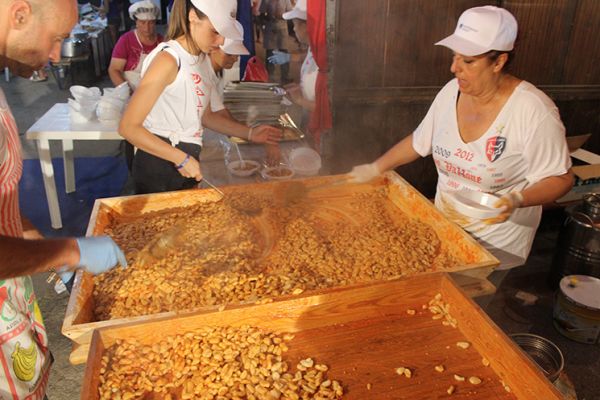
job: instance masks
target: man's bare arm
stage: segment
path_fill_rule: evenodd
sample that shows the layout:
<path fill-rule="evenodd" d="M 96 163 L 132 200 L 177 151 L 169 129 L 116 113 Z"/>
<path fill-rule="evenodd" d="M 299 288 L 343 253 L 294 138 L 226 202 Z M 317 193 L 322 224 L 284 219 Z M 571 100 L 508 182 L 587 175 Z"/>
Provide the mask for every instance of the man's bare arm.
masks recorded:
<path fill-rule="evenodd" d="M 74 266 L 78 264 L 80 257 L 79 249 L 75 239 L 57 239 L 31 240 L 2 236 L 0 236 L 0 279 L 4 279 L 32 274 L 49 270 L 54 267 L 69 266 Z"/>

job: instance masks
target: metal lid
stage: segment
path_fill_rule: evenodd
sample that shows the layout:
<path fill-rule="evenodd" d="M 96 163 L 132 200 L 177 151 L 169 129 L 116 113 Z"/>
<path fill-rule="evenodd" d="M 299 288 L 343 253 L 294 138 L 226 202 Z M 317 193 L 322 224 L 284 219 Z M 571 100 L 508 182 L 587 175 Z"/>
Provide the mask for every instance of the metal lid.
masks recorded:
<path fill-rule="evenodd" d="M 600 310 L 600 279 L 585 275 L 569 275 L 561 279 L 560 286 L 561 292 L 572 301 L 584 307 L 594 310 Z"/>

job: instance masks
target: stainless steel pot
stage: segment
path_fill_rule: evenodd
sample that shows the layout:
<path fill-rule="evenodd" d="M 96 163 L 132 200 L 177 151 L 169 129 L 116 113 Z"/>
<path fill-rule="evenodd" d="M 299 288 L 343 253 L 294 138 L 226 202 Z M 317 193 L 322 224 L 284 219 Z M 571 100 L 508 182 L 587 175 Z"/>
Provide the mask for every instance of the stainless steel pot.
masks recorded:
<path fill-rule="evenodd" d="M 559 234 L 550 277 L 550 283 L 553 288 L 558 287 L 558 283 L 564 276 L 577 274 L 582 275 L 587 275 L 600 278 L 600 194 L 589 194 L 584 196 L 583 203 L 567 211 L 568 215 Z"/>
<path fill-rule="evenodd" d="M 82 39 L 78 39 L 70 37 L 63 41 L 61 49 L 61 57 L 75 57 L 84 55 L 89 52 L 89 38 Z"/>

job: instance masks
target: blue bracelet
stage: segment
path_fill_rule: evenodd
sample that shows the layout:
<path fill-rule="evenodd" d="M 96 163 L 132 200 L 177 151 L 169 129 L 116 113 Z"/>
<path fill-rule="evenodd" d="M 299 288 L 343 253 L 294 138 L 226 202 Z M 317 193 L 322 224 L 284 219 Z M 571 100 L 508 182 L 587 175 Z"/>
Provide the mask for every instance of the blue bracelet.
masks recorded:
<path fill-rule="evenodd" d="M 176 167 L 177 170 L 179 170 L 183 168 L 186 165 L 190 158 L 190 155 L 188 154 L 186 154 L 186 156 L 184 160 L 178 165 Z"/>

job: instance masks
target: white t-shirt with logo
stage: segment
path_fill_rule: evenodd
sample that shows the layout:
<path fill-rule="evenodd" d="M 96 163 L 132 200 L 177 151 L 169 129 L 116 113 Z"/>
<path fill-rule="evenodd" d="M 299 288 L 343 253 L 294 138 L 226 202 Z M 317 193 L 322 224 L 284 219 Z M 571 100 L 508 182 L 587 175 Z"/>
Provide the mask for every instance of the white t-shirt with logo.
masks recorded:
<path fill-rule="evenodd" d="M 425 117 L 413 134 L 413 149 L 423 157 L 432 154 L 439 175 L 435 203 L 438 208 L 477 239 L 501 261 L 500 270 L 524 264 L 530 251 L 541 216 L 542 206 L 537 206 L 517 209 L 505 223 L 488 225 L 458 213 L 445 196 L 445 192 L 464 189 L 493 193 L 499 196 L 512 191 L 521 191 L 547 177 L 563 175 L 570 169 L 571 163 L 565 137 L 565 129 L 560 119 L 558 109 L 549 97 L 530 83 L 523 81 L 518 85 L 488 130 L 478 139 L 469 143 L 463 142 L 458 129 L 456 107 L 459 91 L 457 80 L 453 79 L 439 92 Z"/>
<path fill-rule="evenodd" d="M 221 110 L 225 109 L 224 102 L 224 86 L 225 86 L 223 77 L 218 76 L 214 69 L 210 60 L 210 57 L 206 57 L 207 61 L 210 65 L 210 68 L 208 68 L 208 77 L 202 82 L 209 84 L 215 89 L 211 91 L 210 104 L 212 112 L 217 112 Z"/>
<path fill-rule="evenodd" d="M 144 121 L 144 127 L 154 134 L 169 139 L 174 146 L 180 142 L 191 143 L 202 145 L 202 139 L 203 127 L 201 122 L 203 113 L 210 101 L 214 88 L 210 77 L 213 72 L 209 57 L 203 54 L 196 56 L 189 53 L 174 39 L 157 46 L 146 58 L 143 63 L 141 75 L 144 76 L 151 63 L 159 52 L 165 51 L 172 55 L 177 61 L 179 70 L 175 80 L 164 89 Z"/>

